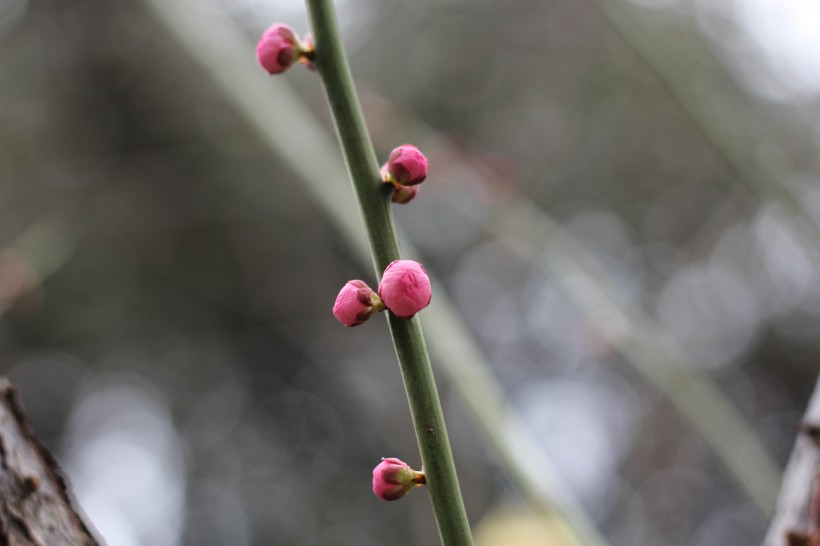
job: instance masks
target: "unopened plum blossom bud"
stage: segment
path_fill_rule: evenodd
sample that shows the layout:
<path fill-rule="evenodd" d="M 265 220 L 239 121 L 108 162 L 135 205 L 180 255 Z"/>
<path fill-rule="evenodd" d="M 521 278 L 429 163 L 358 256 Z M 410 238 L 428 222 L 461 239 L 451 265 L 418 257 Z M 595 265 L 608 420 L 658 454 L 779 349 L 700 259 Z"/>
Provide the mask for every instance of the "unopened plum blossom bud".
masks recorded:
<path fill-rule="evenodd" d="M 385 309 L 380 297 L 363 281 L 359 280 L 351 280 L 346 283 L 337 296 L 332 312 L 336 319 L 348 327 L 360 325 L 367 320 L 374 314 Z"/>
<path fill-rule="evenodd" d="M 408 203 L 415 198 L 419 190 L 419 185 L 411 186 L 406 186 L 392 182 L 392 178 L 387 171 L 387 164 L 385 163 L 380 169 L 380 174 L 384 182 L 390 184 L 392 188 L 391 202 L 398 204 L 404 204 Z"/>
<path fill-rule="evenodd" d="M 410 318 L 428 305 L 431 300 L 431 286 L 429 278 L 422 265 L 412 260 L 397 260 L 388 265 L 384 272 L 383 276 L 378 288 L 378 293 L 383 303 L 392 313 L 401 318 Z"/>
<path fill-rule="evenodd" d="M 296 34 L 289 26 L 279 23 L 275 23 L 264 32 L 257 46 L 256 54 L 259 64 L 270 74 L 278 74 L 283 72 L 299 60 L 301 49 Z"/>
<path fill-rule="evenodd" d="M 398 204 L 406 204 L 413 200 L 416 196 L 419 190 L 420 186 L 404 186 L 398 185 L 394 187 L 391 198 L 391 202 Z"/>
<path fill-rule="evenodd" d="M 388 181 L 407 186 L 411 186 L 422 183 L 426 178 L 428 171 L 428 160 L 414 145 L 405 144 L 394 149 L 389 155 L 387 165 Z"/>
<path fill-rule="evenodd" d="M 381 463 L 374 468 L 372 485 L 374 494 L 384 500 L 390 501 L 399 499 L 408 493 L 413 487 L 423 485 L 426 483 L 424 472 L 419 472 L 414 470 L 408 465 L 399 459 L 395 458 L 383 458 Z"/>

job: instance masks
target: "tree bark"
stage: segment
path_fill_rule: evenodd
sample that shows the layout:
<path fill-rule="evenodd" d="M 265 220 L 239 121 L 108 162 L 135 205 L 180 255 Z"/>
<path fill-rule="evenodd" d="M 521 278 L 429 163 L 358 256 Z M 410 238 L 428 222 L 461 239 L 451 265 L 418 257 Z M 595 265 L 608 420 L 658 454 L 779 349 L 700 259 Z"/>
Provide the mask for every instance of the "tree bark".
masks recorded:
<path fill-rule="evenodd" d="M 800 427 L 800 432 L 785 472 L 775 511 L 763 546 L 808 546 L 820 545 L 820 486 L 817 481 L 820 474 L 820 380 L 819 378 Z"/>
<path fill-rule="evenodd" d="M 25 413 L 17 391 L 7 380 L 0 378 L 0 546 L 103 546 L 90 525 L 86 523 L 73 500 L 68 484 L 54 457 L 34 435 L 30 422 Z"/>

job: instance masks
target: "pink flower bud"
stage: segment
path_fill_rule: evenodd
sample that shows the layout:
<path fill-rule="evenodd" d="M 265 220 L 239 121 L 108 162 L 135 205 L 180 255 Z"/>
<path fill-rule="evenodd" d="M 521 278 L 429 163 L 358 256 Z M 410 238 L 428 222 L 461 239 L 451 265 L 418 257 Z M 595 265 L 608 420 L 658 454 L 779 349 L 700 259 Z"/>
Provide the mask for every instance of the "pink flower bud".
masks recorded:
<path fill-rule="evenodd" d="M 408 203 L 414 199 L 419 189 L 419 185 L 411 186 L 404 186 L 394 182 L 388 172 L 388 166 L 386 162 L 380 168 L 380 174 L 384 182 L 392 186 L 391 202 L 398 204 L 404 204 Z"/>
<path fill-rule="evenodd" d="M 384 306 L 379 297 L 366 283 L 360 280 L 350 280 L 339 292 L 332 310 L 335 318 L 348 327 L 356 326 L 364 322 L 377 312 L 384 310 Z"/>
<path fill-rule="evenodd" d="M 286 70 L 298 60 L 301 52 L 297 37 L 291 28 L 281 23 L 275 23 L 264 32 L 257 46 L 257 59 L 260 65 L 270 74 L 279 74 Z"/>
<path fill-rule="evenodd" d="M 406 204 L 413 200 L 416 196 L 420 187 L 420 185 L 410 186 L 395 185 L 393 191 L 391 198 L 391 202 L 398 204 Z"/>
<path fill-rule="evenodd" d="M 419 184 L 424 181 L 427 176 L 428 170 L 428 159 L 413 145 L 405 144 L 394 149 L 390 154 L 388 159 L 387 168 L 389 176 L 389 181 L 408 186 Z"/>
<path fill-rule="evenodd" d="M 410 318 L 429 304 L 431 300 L 431 286 L 429 278 L 423 266 L 417 262 L 410 260 L 397 260 L 388 265 L 384 272 L 378 291 L 384 306 L 400 318 Z"/>
<path fill-rule="evenodd" d="M 384 500 L 390 501 L 399 499 L 408 493 L 413 487 L 425 484 L 426 482 L 424 473 L 415 471 L 408 465 L 399 459 L 395 458 L 383 458 L 381 463 L 374 468 L 372 485 L 374 494 Z"/>

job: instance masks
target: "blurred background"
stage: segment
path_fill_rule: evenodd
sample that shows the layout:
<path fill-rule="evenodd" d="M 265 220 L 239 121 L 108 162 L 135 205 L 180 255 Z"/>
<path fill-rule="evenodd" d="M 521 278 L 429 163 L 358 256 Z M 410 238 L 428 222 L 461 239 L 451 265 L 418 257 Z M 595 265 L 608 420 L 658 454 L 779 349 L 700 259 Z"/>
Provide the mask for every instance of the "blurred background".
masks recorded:
<path fill-rule="evenodd" d="M 341 0 L 336 3 L 353 70 L 380 158 L 404 141 L 416 144 L 431 158 L 431 173 L 415 202 L 395 211 L 398 225 L 437 279 L 432 308 L 422 313 L 471 523 L 479 545 L 571 545 L 541 508 L 551 502 L 576 504 L 612 546 L 759 544 L 802 411 L 818 376 L 820 351 L 820 7 L 812 0 L 582 0 L 496 2 L 489 0 Z M 61 461 L 89 518 L 111 545 L 432 545 L 438 537 L 425 491 L 388 505 L 370 492 L 371 470 L 383 455 L 421 466 L 401 380 L 384 318 L 347 330 L 329 312 L 339 287 L 355 277 L 376 285 L 339 153 L 319 77 L 300 66 L 274 79 L 253 64 L 255 41 L 274 20 L 306 33 L 305 7 L 297 0 L 75 0 L 1 0 L 0 16 L 0 371 L 18 386 L 37 432 Z M 492 388 L 506 411 L 493 421 L 480 411 L 482 388 Z M 459 361 L 482 371 L 484 387 L 461 375 Z M 557 480 L 526 492 L 546 472 Z M 478 353 L 459 352 L 456 339 Z M 455 309 L 453 320 L 432 320 Z"/>

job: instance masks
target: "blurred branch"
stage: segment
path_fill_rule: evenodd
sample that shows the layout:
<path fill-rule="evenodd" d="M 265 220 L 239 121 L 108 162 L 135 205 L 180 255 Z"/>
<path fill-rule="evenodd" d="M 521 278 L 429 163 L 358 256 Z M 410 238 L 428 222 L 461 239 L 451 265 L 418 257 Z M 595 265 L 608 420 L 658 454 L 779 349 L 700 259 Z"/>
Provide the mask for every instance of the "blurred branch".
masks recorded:
<path fill-rule="evenodd" d="M 41 279 L 46 277 L 61 267 L 71 256 L 74 239 L 68 232 L 68 227 L 66 223 L 55 218 L 41 220 L 30 227 L 8 247 L 24 256 Z"/>
<path fill-rule="evenodd" d="M 302 178 L 308 191 L 346 238 L 363 264 L 371 260 L 361 224 L 356 218 L 356 204 L 350 192 L 336 191 L 343 183 L 344 169 L 335 144 L 313 114 L 285 82 L 258 77 L 259 70 L 253 60 L 253 45 L 221 15 L 206 14 L 202 3 L 146 0 L 147 5 L 202 66 L 281 160 Z M 473 415 L 477 424 L 516 486 L 553 525 L 556 518 L 565 518 L 563 544 L 578 546 L 604 546 L 608 543 L 562 482 L 557 473 L 525 433 L 519 417 L 506 401 L 486 361 L 455 308 L 440 289 L 433 303 L 425 312 L 423 322 L 428 325 L 429 341 L 452 385 Z M 409 244 L 402 242 L 407 254 L 416 254 Z"/>
<path fill-rule="evenodd" d="M 783 218 L 798 233 L 806 234 L 805 240 L 809 241 L 808 253 L 816 270 L 820 272 L 820 221 L 804 208 L 804 200 L 789 187 L 785 179 L 793 174 L 786 152 L 760 119 L 760 113 L 749 103 L 724 72 L 720 73 L 720 62 L 714 61 L 709 71 L 700 63 L 668 49 L 669 40 L 653 35 L 638 19 L 639 9 L 619 1 L 587 0 L 624 44 L 632 51 L 645 68 L 655 75 L 672 98 L 676 101 L 735 176 L 755 193 L 761 201 L 771 201 L 779 204 L 784 210 Z M 715 59 L 707 45 L 701 43 L 700 50 L 704 56 Z M 698 48 L 689 41 L 686 49 Z"/>
<path fill-rule="evenodd" d="M 816 511 L 815 518 L 820 517 L 820 500 L 817 505 L 810 508 L 812 493 L 820 494 L 817 482 L 820 478 L 820 377 L 816 385 L 808 404 L 801 428 L 801 433 L 797 439 L 784 475 L 783 484 L 777 502 L 777 506 L 764 541 L 763 546 L 786 546 L 788 533 L 804 534 L 804 531 L 820 533 L 820 521 L 810 521 L 810 510 Z"/>
<path fill-rule="evenodd" d="M 36 222 L 5 249 L 0 250 L 0 317 L 13 306 L 18 300 L 37 287 L 47 277 L 64 265 L 71 256 L 74 240 L 67 232 L 66 223 L 53 218 Z M 16 286 L 3 286 L 5 282 Z"/>
<path fill-rule="evenodd" d="M 763 514 L 768 515 L 773 507 L 780 478 L 778 466 L 751 428 L 732 404 L 709 378 L 697 371 L 697 367 L 650 317 L 620 293 L 615 284 L 609 281 L 596 261 L 553 220 L 532 204 L 518 199 L 496 208 L 490 230 L 500 238 L 511 237 L 528 244 L 523 247 L 512 247 L 522 258 L 531 260 L 554 280 L 596 326 L 596 330 L 624 356 L 641 375 L 663 393 L 716 453 Z"/>
<path fill-rule="evenodd" d="M 96 546 L 102 544 L 77 510 L 65 479 L 53 456 L 35 436 L 16 391 L 7 380 L 0 378 L 0 467 L 0 543 L 14 545 Z"/>

